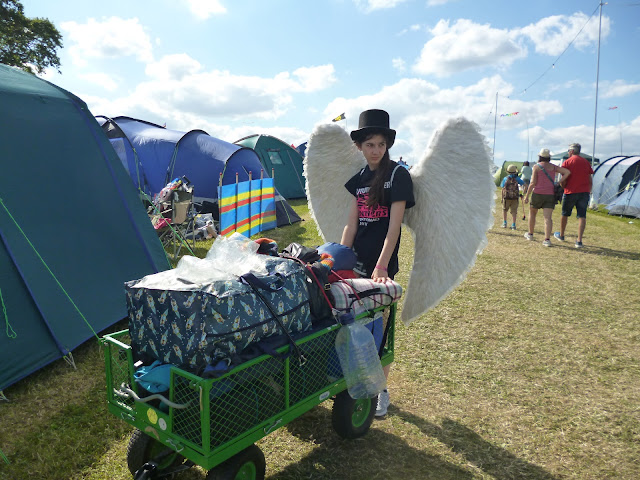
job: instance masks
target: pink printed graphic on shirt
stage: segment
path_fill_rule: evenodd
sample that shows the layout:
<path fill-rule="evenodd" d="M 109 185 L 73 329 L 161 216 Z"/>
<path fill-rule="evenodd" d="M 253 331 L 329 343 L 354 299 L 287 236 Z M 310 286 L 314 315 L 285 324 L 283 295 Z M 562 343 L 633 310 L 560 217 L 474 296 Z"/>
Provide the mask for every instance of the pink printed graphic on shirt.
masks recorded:
<path fill-rule="evenodd" d="M 359 217 L 363 219 L 365 218 L 369 219 L 378 218 L 385 218 L 389 216 L 389 211 L 388 207 L 381 206 L 379 205 L 375 208 L 369 207 L 366 203 L 368 199 L 368 193 L 358 197 L 358 205 Z"/>

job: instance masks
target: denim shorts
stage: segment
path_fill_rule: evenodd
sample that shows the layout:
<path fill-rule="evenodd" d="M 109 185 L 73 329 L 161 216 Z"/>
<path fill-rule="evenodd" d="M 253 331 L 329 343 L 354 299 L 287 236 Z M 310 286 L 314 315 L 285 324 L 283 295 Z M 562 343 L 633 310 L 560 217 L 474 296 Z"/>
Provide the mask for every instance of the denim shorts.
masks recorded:
<path fill-rule="evenodd" d="M 586 218 L 586 213 L 590 197 L 590 192 L 580 192 L 582 193 L 566 194 L 563 195 L 562 206 L 562 216 L 570 217 L 575 206 L 577 214 L 577 218 Z"/>

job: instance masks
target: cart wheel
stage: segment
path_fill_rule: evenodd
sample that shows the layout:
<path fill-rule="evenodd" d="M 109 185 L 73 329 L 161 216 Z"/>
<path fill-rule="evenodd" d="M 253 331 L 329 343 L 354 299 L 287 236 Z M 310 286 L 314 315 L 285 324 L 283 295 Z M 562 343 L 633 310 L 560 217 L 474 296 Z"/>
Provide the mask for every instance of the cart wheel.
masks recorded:
<path fill-rule="evenodd" d="M 253 444 L 208 472 L 205 480 L 265 480 L 266 464 L 264 454 L 257 445 Z"/>
<path fill-rule="evenodd" d="M 342 437 L 348 439 L 354 439 L 363 436 L 369 429 L 374 419 L 376 404 L 375 402 L 377 397 L 370 399 L 354 399 L 349 395 L 347 389 L 337 395 L 335 399 L 332 411 L 332 425 L 335 431 Z"/>
<path fill-rule="evenodd" d="M 178 453 L 172 452 L 158 460 L 154 460 L 157 456 L 166 451 L 168 447 L 147 435 L 138 429 L 135 429 L 130 438 L 127 449 L 127 462 L 129 470 L 134 477 L 139 470 L 148 462 L 153 461 L 157 461 L 157 467 L 155 468 L 156 474 L 161 474 L 166 470 L 175 468 L 183 464 L 186 459 Z"/>

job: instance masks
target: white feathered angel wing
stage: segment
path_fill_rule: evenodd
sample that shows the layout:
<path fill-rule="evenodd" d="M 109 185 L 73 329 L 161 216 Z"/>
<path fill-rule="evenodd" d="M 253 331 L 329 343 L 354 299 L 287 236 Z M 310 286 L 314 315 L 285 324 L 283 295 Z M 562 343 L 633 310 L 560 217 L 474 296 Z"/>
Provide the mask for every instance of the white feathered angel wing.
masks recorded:
<path fill-rule="evenodd" d="M 492 224 L 495 186 L 490 171 L 490 160 L 484 138 L 474 123 L 462 118 L 448 120 L 435 131 L 428 149 L 422 160 L 409 171 L 413 180 L 416 205 L 405 212 L 404 223 L 413 231 L 415 247 L 414 261 L 402 311 L 402 318 L 406 325 L 434 306 L 461 282 L 474 263 L 477 255 L 486 244 L 486 232 Z M 315 220 L 320 234 L 325 241 L 339 242 L 348 216 L 348 208 L 353 198 L 344 187 L 347 180 L 366 164 L 364 157 L 351 140 L 347 132 L 337 125 L 319 125 L 311 135 L 304 160 L 307 197 L 311 215 Z"/>
<path fill-rule="evenodd" d="M 339 243 L 348 218 L 348 209 L 354 197 L 343 186 L 354 174 L 366 165 L 366 160 L 362 154 L 357 148 L 346 131 L 338 125 L 331 124 L 317 126 L 309 140 L 303 165 L 304 173 L 306 180 L 306 191 L 310 212 L 316 223 L 320 236 L 327 242 L 334 242 Z"/>
<path fill-rule="evenodd" d="M 477 255 L 487 243 L 486 233 L 493 222 L 493 212 L 495 197 L 495 188 L 490 169 L 490 159 L 484 137 L 480 133 L 477 125 L 463 118 L 455 118 L 447 121 L 435 131 L 423 159 L 411 169 L 416 205 L 405 213 L 404 222 L 413 232 L 415 244 L 414 261 L 401 315 L 403 321 L 408 324 L 425 312 L 436 305 L 460 283 L 474 264 Z"/>

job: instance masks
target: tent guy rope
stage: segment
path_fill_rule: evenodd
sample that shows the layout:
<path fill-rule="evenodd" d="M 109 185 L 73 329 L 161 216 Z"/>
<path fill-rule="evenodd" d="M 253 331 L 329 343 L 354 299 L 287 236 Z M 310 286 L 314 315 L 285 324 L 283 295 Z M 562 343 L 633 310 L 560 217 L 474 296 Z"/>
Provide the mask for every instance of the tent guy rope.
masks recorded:
<path fill-rule="evenodd" d="M 97 339 L 100 340 L 100 339 L 97 333 L 73 300 L 59 281 L 35 247 L 11 213 L 5 204 L 2 198 L 0 196 L 0 204 L 16 227 L 25 239 L 34 252 L 66 297 Z"/>

